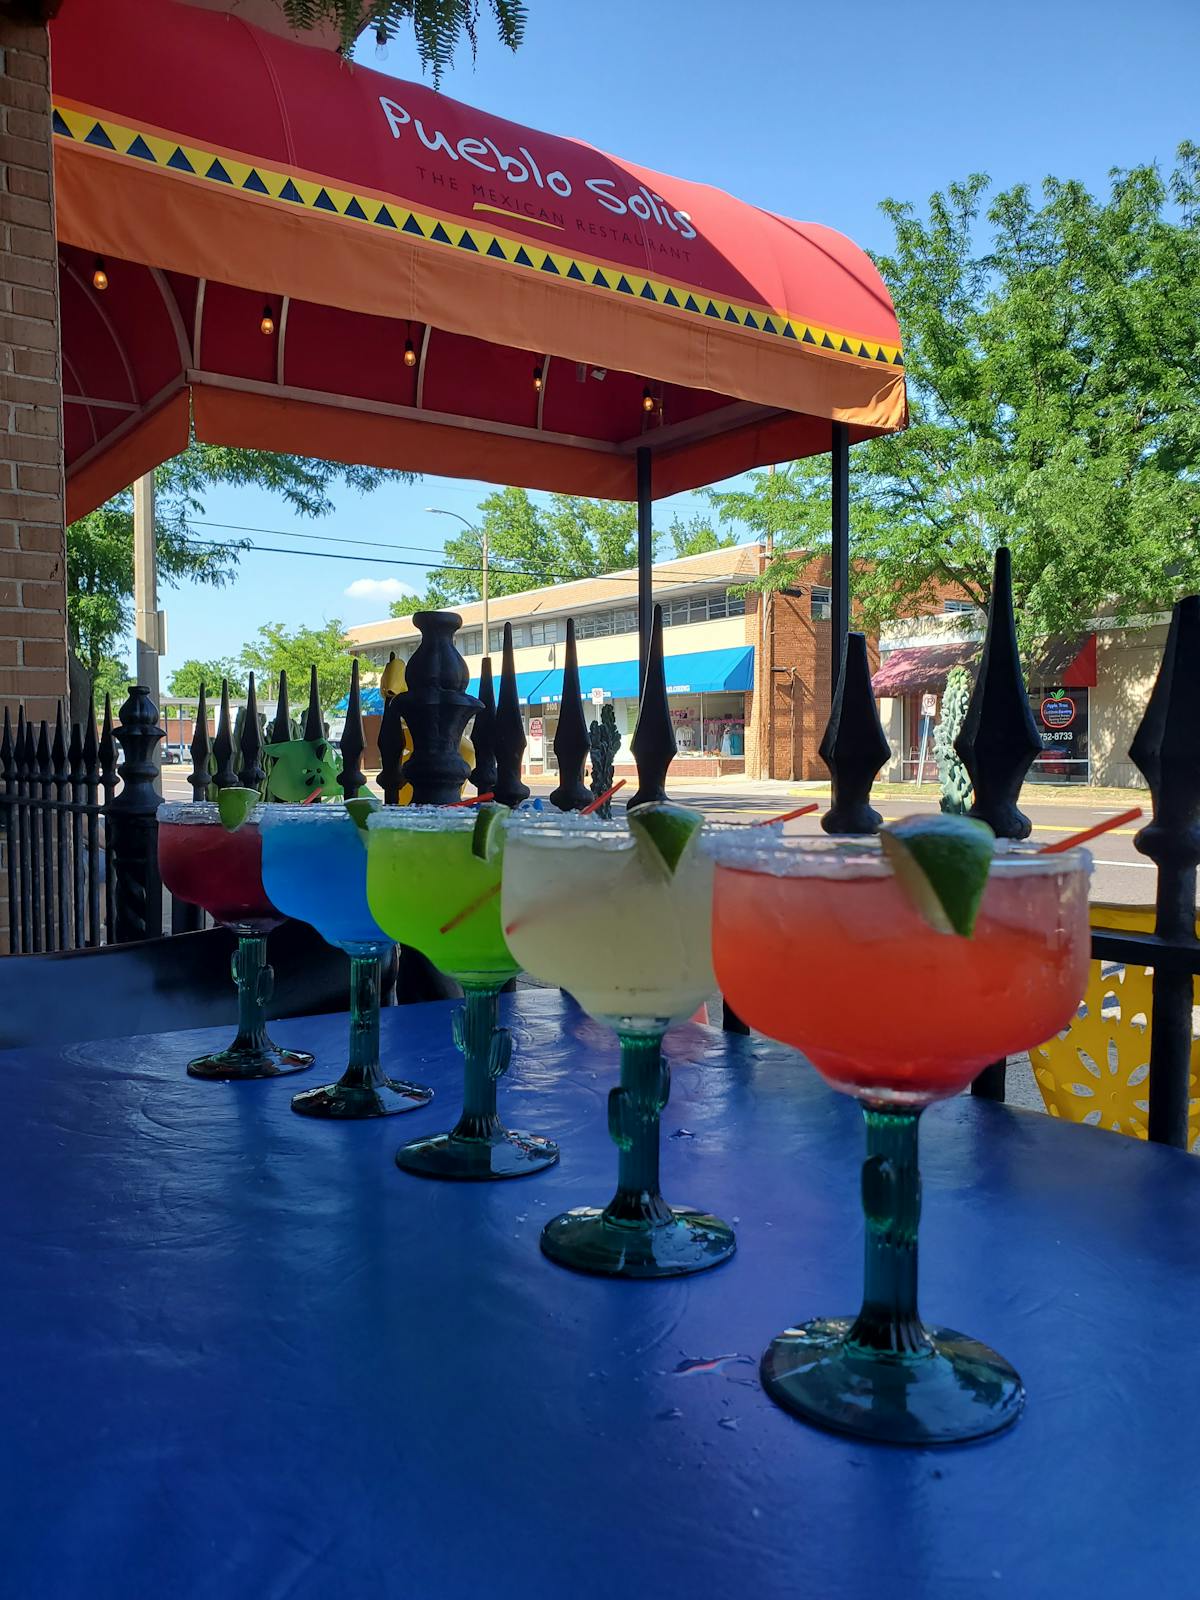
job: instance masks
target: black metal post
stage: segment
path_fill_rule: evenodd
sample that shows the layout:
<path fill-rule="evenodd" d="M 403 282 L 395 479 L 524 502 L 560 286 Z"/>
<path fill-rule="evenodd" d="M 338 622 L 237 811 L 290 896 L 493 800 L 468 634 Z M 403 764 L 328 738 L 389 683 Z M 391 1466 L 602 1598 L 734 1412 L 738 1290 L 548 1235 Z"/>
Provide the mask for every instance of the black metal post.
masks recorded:
<path fill-rule="evenodd" d="M 84 948 L 88 942 L 86 917 L 87 897 L 87 875 L 83 841 L 83 826 L 87 799 L 86 781 L 87 775 L 84 757 L 83 733 L 79 722 L 72 722 L 68 756 L 71 790 L 70 812 L 73 924 L 73 943 L 75 948 Z"/>
<path fill-rule="evenodd" d="M 879 720 L 877 705 L 872 690 L 865 634 L 856 632 L 847 634 L 842 650 L 831 714 L 818 752 L 831 773 L 831 807 L 822 818 L 822 829 L 834 835 L 870 835 L 877 831 L 883 819 L 870 804 L 871 788 L 891 749 Z"/>
<path fill-rule="evenodd" d="M 355 656 L 352 663 L 351 682 L 344 725 L 339 747 L 342 761 L 338 782 L 345 800 L 355 798 L 366 782 L 361 763 L 365 748 L 365 733 L 362 719 L 359 658 Z"/>
<path fill-rule="evenodd" d="M 395 803 L 399 788 L 412 783 L 414 805 L 441 805 L 456 802 L 471 772 L 458 750 L 467 723 L 478 713 L 482 702 L 468 693 L 469 671 L 453 640 L 462 618 L 451 612 L 415 612 L 411 620 L 421 634 L 421 642 L 406 667 L 406 692 L 395 696 L 385 710 L 380 736 L 381 755 L 385 761 L 384 771 L 385 803 Z M 408 727 L 413 743 L 412 752 L 392 781 L 388 761 L 389 752 L 402 747 L 401 722 Z"/>
<path fill-rule="evenodd" d="M 115 941 L 119 943 L 162 936 L 162 889 L 157 852 L 157 808 L 161 799 L 154 786 L 157 773 L 155 747 L 164 734 L 158 722 L 158 712 L 145 685 L 131 686 L 129 696 L 120 711 L 120 724 L 116 732 L 122 751 L 122 790 L 107 808 L 106 826 L 111 830 L 110 867 L 115 878 Z"/>
<path fill-rule="evenodd" d="M 114 800 L 117 783 L 117 748 L 112 719 L 111 696 L 106 691 L 103 720 L 98 748 L 99 786 L 102 793 L 101 812 L 105 820 L 103 846 L 105 911 L 104 916 L 105 942 L 111 943 L 116 941 L 115 880 L 113 845 L 108 823 L 108 811 Z M 99 863 L 99 851 L 94 859 Z"/>
<path fill-rule="evenodd" d="M 1016 804 L 1029 767 L 1043 746 L 1030 708 L 1019 655 L 1013 600 L 1010 551 L 1002 546 L 996 552 L 985 642 L 978 675 L 955 748 L 972 781 L 975 796 L 969 815 L 988 824 L 998 838 L 1020 840 L 1028 837 L 1032 825 Z M 1006 1091 L 1006 1061 L 998 1061 L 985 1068 L 974 1080 L 971 1091 L 975 1096 L 1003 1102 Z"/>
<path fill-rule="evenodd" d="M 16 953 L 20 946 L 20 919 L 18 881 L 18 854 L 16 828 L 17 784 L 16 776 L 17 770 L 9 708 L 5 705 L 3 719 L 3 737 L 0 743 L 0 769 L 3 775 L 4 836 L 7 879 L 9 953 Z"/>
<path fill-rule="evenodd" d="M 590 748 L 588 726 L 583 713 L 579 681 L 574 619 L 567 618 L 560 717 L 553 744 L 558 770 L 558 784 L 549 797 L 551 804 L 564 811 L 581 810 L 590 803 L 593 796 L 583 781 L 583 770 Z"/>
<path fill-rule="evenodd" d="M 53 778 L 55 791 L 54 816 L 56 855 L 57 949 L 66 950 L 72 947 L 72 881 L 70 867 L 70 803 L 68 796 L 71 776 L 62 701 L 56 709 L 55 731 L 52 747 Z"/>
<path fill-rule="evenodd" d="M 644 685 L 654 619 L 653 580 L 652 481 L 652 460 L 650 448 L 642 446 L 636 452 L 638 591 L 639 670 L 639 697 Z"/>
<path fill-rule="evenodd" d="M 653 609 L 650 648 L 641 666 L 643 683 L 638 718 L 630 745 L 637 768 L 639 781 L 637 790 L 627 803 L 627 810 L 634 810 L 638 805 L 666 801 L 665 777 L 677 751 L 677 744 L 667 696 L 663 644 L 662 607 L 656 605 Z"/>
<path fill-rule="evenodd" d="M 1200 699 L 1200 597 L 1194 595 L 1176 604 L 1162 664 L 1147 709 L 1130 748 L 1130 756 L 1146 778 L 1153 798 L 1153 820 L 1135 837 L 1135 847 L 1158 865 L 1155 939 L 1195 951 L 1197 865 L 1200 861 L 1200 747 L 1195 736 Z M 1149 1139 L 1184 1149 L 1188 1148 L 1188 1119 L 1193 1021 L 1193 978 L 1191 972 L 1154 964 L 1149 1081 Z"/>
<path fill-rule="evenodd" d="M 473 720 L 471 736 L 476 762 L 469 779 L 479 794 L 494 793 L 497 779 L 497 765 L 495 751 L 495 727 L 496 709 L 491 656 L 486 653 L 482 659 L 478 695 L 481 707 Z"/>
<path fill-rule="evenodd" d="M 837 694 L 838 684 L 837 664 L 843 660 L 850 619 L 849 564 L 849 429 L 846 423 L 833 422 L 832 427 L 831 460 L 831 623 L 830 684 L 831 706 Z"/>
<path fill-rule="evenodd" d="M 494 792 L 497 802 L 515 808 L 529 797 L 530 790 L 521 777 L 522 762 L 527 743 L 517 688 L 511 623 L 505 622 L 503 633 L 502 665 L 494 724 L 494 748 L 497 770 Z"/>

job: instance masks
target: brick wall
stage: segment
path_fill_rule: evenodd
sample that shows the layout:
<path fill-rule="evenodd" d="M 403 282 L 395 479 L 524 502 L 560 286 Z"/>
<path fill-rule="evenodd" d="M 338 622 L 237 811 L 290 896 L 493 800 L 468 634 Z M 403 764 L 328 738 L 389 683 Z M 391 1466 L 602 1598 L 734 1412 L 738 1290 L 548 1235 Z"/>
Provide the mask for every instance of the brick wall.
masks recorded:
<path fill-rule="evenodd" d="M 59 320 L 49 90 L 49 40 L 45 26 L 0 18 L 0 237 L 4 249 L 0 277 L 0 702 L 13 707 L 22 702 L 32 718 L 53 717 L 56 700 L 67 694 L 66 597 Z"/>

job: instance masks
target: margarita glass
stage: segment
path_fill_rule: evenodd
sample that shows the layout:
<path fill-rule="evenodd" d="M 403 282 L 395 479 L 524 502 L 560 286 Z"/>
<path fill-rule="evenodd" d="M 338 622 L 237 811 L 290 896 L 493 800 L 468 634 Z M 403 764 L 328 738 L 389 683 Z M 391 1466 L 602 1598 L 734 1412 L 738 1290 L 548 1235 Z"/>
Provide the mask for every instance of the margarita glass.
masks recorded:
<path fill-rule="evenodd" d="M 223 1080 L 271 1077 L 295 1072 L 311 1066 L 313 1055 L 274 1045 L 267 1032 L 264 1007 L 271 997 L 273 976 L 266 959 L 266 935 L 285 918 L 267 896 L 262 883 L 262 843 L 258 824 L 266 807 L 257 806 L 240 826 L 231 830 L 221 820 L 217 804 L 167 801 L 158 807 L 158 855 L 163 884 L 178 898 L 197 905 L 238 935 L 238 944 L 231 964 L 238 995 L 239 1019 L 237 1036 L 227 1049 L 188 1062 L 187 1073 L 201 1079 Z"/>
<path fill-rule="evenodd" d="M 499 897 L 504 827 L 495 829 L 494 848 L 481 857 L 474 849 L 477 814 L 471 807 L 386 807 L 368 817 L 367 900 L 373 917 L 389 936 L 425 955 L 435 967 L 462 984 L 465 1005 L 453 1015 L 454 1042 L 464 1057 L 464 1108 L 452 1131 L 414 1141 L 397 1151 L 396 1162 L 404 1171 L 445 1179 L 482 1180 L 518 1177 L 546 1168 L 558 1159 L 558 1146 L 542 1137 L 507 1130 L 497 1114 L 497 1084 L 511 1060 L 511 1035 L 497 1026 L 498 994 L 518 970 L 501 934 Z"/>
<path fill-rule="evenodd" d="M 713 865 L 692 837 L 671 872 L 649 841 L 623 822 L 567 815 L 530 824 L 515 820 L 506 843 L 503 888 L 504 933 L 513 955 L 532 976 L 566 989 L 591 1016 L 617 1030 L 620 1044 L 620 1084 L 608 1097 L 609 1134 L 619 1149 L 617 1190 L 605 1208 L 576 1208 L 549 1221 L 541 1236 L 541 1249 L 554 1261 L 581 1271 L 633 1278 L 675 1276 L 715 1266 L 733 1254 L 736 1239 L 730 1226 L 706 1212 L 668 1205 L 661 1193 L 659 1173 L 660 1114 L 669 1099 L 670 1070 L 662 1055 L 662 1036 L 673 1023 L 687 1019 L 716 987 L 709 948 Z"/>
<path fill-rule="evenodd" d="M 741 836 L 731 830 L 715 840 L 714 957 L 718 983 L 740 1015 L 763 1032 L 803 1051 L 831 1085 L 861 1101 L 868 1131 L 861 1195 L 866 1219 L 865 1296 L 857 1318 L 817 1319 L 785 1330 L 767 1348 L 760 1365 L 764 1387 L 779 1405 L 827 1428 L 894 1443 L 941 1444 L 983 1436 L 1014 1422 L 1025 1400 L 1022 1384 L 1011 1364 L 984 1344 L 952 1329 L 924 1326 L 917 1309 L 917 1228 L 921 1208 L 916 1129 L 924 1106 L 962 1091 L 987 1063 L 1051 1037 L 1071 1020 L 1084 990 L 1089 956 L 1087 851 L 1040 855 L 1030 849 L 998 844 L 971 937 L 937 931 L 896 878 L 878 842 Z"/>
<path fill-rule="evenodd" d="M 432 1089 L 387 1076 L 380 1062 L 380 962 L 391 954 L 392 942 L 372 918 L 366 900 L 367 835 L 343 804 L 299 803 L 264 806 L 261 822 L 263 883 L 273 903 L 287 915 L 310 924 L 330 944 L 343 949 L 350 958 L 350 1045 L 348 1066 L 339 1081 L 295 1095 L 291 1109 L 301 1114 L 328 1119 L 355 1119 L 392 1115 L 415 1109 L 432 1099 Z"/>

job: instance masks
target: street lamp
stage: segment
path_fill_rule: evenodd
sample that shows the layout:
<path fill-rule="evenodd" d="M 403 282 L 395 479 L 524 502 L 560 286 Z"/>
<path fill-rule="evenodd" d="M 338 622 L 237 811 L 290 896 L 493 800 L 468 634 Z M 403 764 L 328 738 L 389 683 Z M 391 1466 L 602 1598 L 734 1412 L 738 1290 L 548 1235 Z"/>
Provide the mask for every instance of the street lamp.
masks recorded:
<path fill-rule="evenodd" d="M 482 549 L 482 631 L 483 655 L 490 655 L 489 612 L 489 556 L 488 533 L 486 527 L 480 528 L 470 522 L 460 514 L 443 508 L 428 507 L 424 510 L 430 514 L 446 515 L 457 519 L 472 533 L 480 536 Z"/>

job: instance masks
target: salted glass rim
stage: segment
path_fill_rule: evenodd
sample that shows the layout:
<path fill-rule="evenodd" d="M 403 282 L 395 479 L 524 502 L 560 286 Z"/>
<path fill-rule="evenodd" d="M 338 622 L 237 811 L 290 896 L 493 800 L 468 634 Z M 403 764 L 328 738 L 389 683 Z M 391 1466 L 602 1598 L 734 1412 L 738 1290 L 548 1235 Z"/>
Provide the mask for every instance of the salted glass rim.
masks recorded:
<path fill-rule="evenodd" d="M 834 879 L 885 879 L 895 875 L 877 838 L 832 837 L 820 838 L 784 834 L 781 828 L 744 829 L 756 837 L 737 837 L 743 830 L 731 829 L 699 838 L 701 846 L 719 866 L 775 877 L 816 877 Z M 1081 847 L 1049 854 L 1022 842 L 997 840 L 988 876 L 1051 876 L 1091 868 L 1091 852 Z"/>
<path fill-rule="evenodd" d="M 368 814 L 367 821 L 368 830 L 383 829 L 419 832 L 453 832 L 473 830 L 479 807 L 473 805 L 433 805 L 385 806 Z"/>
<path fill-rule="evenodd" d="M 269 827 L 294 824 L 311 825 L 315 823 L 344 822 L 352 819 L 343 802 L 273 802 L 261 807 L 262 814 L 259 820 Z"/>
<path fill-rule="evenodd" d="M 200 825 L 222 824 L 219 809 L 215 802 L 203 801 L 174 800 L 160 802 L 156 812 L 157 823 Z M 260 823 L 270 807 L 261 800 L 252 807 L 246 818 L 246 822 Z"/>
<path fill-rule="evenodd" d="M 506 842 L 515 840 L 550 849 L 579 846 L 589 846 L 610 851 L 616 851 L 634 848 L 635 840 L 625 821 L 617 818 L 602 818 L 593 814 L 584 816 L 577 812 L 528 813 L 514 813 L 505 828 Z"/>

